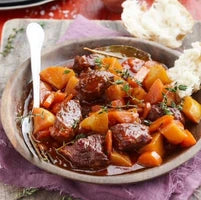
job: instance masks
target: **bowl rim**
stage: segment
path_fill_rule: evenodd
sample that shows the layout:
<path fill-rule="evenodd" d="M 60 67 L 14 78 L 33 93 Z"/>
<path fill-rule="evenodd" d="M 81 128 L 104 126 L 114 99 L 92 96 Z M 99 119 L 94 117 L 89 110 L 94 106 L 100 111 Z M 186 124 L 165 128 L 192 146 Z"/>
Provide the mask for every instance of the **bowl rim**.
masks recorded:
<path fill-rule="evenodd" d="M 27 67 L 30 62 L 30 58 L 29 58 L 20 65 L 9 79 L 3 92 L 1 103 L 1 115 L 2 125 L 5 131 L 7 136 L 14 147 L 24 158 L 33 164 L 42 169 L 46 171 L 60 176 L 74 180 L 79 181 L 90 183 L 103 184 L 121 184 L 134 183 L 143 181 L 151 179 L 157 177 L 166 173 L 179 166 L 194 156 L 201 148 L 201 139 L 198 140 L 196 144 L 175 158 L 168 162 L 161 165 L 162 166 L 147 169 L 142 171 L 111 176 L 99 176 L 95 175 L 83 174 L 68 170 L 60 168 L 54 165 L 48 163 L 44 161 L 40 161 L 39 159 L 32 156 L 25 144 L 19 133 L 19 130 L 16 134 L 16 129 L 13 123 L 11 116 L 13 114 L 9 106 L 12 99 L 12 95 L 10 89 L 14 80 L 21 71 Z M 139 39 L 124 37 L 114 37 L 102 38 L 98 37 L 100 38 L 83 39 L 68 41 L 60 45 L 56 45 L 55 47 L 50 50 L 45 51 L 42 55 L 42 57 L 46 55 L 51 52 L 56 51 L 60 48 L 67 46 L 83 42 L 91 42 L 99 40 L 122 40 L 126 41 L 131 40 L 135 42 L 139 42 L 143 44 L 147 44 L 156 46 L 161 49 L 165 50 L 172 53 L 178 57 L 181 53 L 175 50 L 166 47 L 154 42 Z M 15 142 L 13 139 L 14 136 Z"/>

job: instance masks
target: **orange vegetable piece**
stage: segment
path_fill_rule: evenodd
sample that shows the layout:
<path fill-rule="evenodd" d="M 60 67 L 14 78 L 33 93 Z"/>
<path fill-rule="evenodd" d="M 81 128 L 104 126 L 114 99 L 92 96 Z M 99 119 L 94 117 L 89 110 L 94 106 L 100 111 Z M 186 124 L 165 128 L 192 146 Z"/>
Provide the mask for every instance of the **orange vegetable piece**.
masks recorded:
<path fill-rule="evenodd" d="M 106 57 L 102 59 L 103 64 L 105 65 L 108 70 L 109 71 L 114 74 L 117 75 L 119 74 L 115 71 L 123 71 L 123 68 L 119 62 L 117 58 L 111 57 Z"/>
<path fill-rule="evenodd" d="M 111 151 L 110 161 L 111 159 L 111 164 L 119 166 L 131 167 L 132 165 L 132 164 L 131 160 L 129 156 L 125 154 L 116 152 L 117 151 L 113 151 L 112 153 Z"/>
<path fill-rule="evenodd" d="M 161 117 L 156 120 L 150 125 L 149 130 L 151 132 L 153 132 L 158 131 L 161 126 L 164 126 L 169 123 L 173 121 L 174 117 L 171 115 L 165 115 Z"/>
<path fill-rule="evenodd" d="M 49 108 L 54 101 L 55 97 L 55 93 L 53 92 L 51 92 L 44 101 L 42 105 L 43 107 L 47 109 L 48 108 Z"/>
<path fill-rule="evenodd" d="M 112 101 L 111 104 L 112 107 L 120 107 L 125 105 L 125 103 L 124 99 L 119 99 Z"/>
<path fill-rule="evenodd" d="M 144 119 L 147 117 L 151 109 L 151 104 L 148 102 L 146 102 L 145 105 L 142 117 Z"/>
<path fill-rule="evenodd" d="M 151 70 L 147 68 L 148 67 L 142 66 L 138 72 L 134 75 L 134 78 L 141 82 L 143 82 L 143 81 L 149 72 Z"/>
<path fill-rule="evenodd" d="M 173 121 L 166 125 L 164 125 L 161 129 L 160 127 L 160 131 L 163 135 L 170 143 L 174 144 L 178 144 L 183 142 L 186 137 L 187 139 L 187 134 L 185 132 L 176 121 L 173 120 Z"/>
<path fill-rule="evenodd" d="M 119 99 L 121 100 L 128 95 L 125 93 L 127 92 L 123 91 L 123 89 L 122 85 L 112 85 L 107 89 L 106 93 L 109 100 L 111 101 Z"/>
<path fill-rule="evenodd" d="M 189 96 L 188 96 L 184 98 L 183 106 L 182 110 L 187 118 L 192 121 L 196 123 L 199 123 L 201 118 L 201 106 L 196 100 Z"/>
<path fill-rule="evenodd" d="M 175 104 L 176 100 L 176 93 L 174 92 L 169 91 L 165 90 L 164 93 L 166 95 L 167 101 L 167 105 L 169 106 L 173 105 L 172 104 L 173 101 Z"/>
<path fill-rule="evenodd" d="M 42 130 L 46 129 L 53 125 L 55 121 L 55 117 L 52 113 L 47 110 L 43 108 L 35 108 L 34 107 L 32 115 L 33 114 L 34 115 L 33 119 L 34 117 L 34 133 L 35 133 Z"/>
<path fill-rule="evenodd" d="M 59 91 L 55 92 L 55 94 L 54 103 L 58 103 L 63 101 L 65 99 L 66 95 L 66 94 L 60 91 Z"/>
<path fill-rule="evenodd" d="M 196 140 L 190 131 L 186 129 L 187 130 L 184 130 L 187 136 L 183 141 L 181 144 L 182 147 L 189 147 L 194 145 L 195 143 L 196 145 Z"/>
<path fill-rule="evenodd" d="M 145 95 L 145 100 L 146 102 L 150 102 L 151 104 L 155 104 L 162 101 L 163 100 L 163 96 L 162 94 L 164 87 L 164 86 L 160 79 L 157 79 L 153 84 L 149 90 L 146 96 Z"/>
<path fill-rule="evenodd" d="M 61 103 L 54 103 L 56 104 L 52 104 L 54 105 L 50 107 L 53 107 L 51 108 L 51 112 L 56 115 L 56 114 L 61 108 Z"/>
<path fill-rule="evenodd" d="M 108 112 L 108 117 L 109 121 L 111 124 L 120 123 L 131 123 L 136 121 L 136 120 L 139 116 L 137 112 L 136 110 L 136 112 L 132 112 L 120 110 L 113 110 Z"/>
<path fill-rule="evenodd" d="M 51 107 L 51 111 L 54 115 L 55 114 L 60 110 L 61 106 L 61 102 L 57 103 L 53 103 L 53 105 Z M 70 101 L 73 97 L 73 95 L 71 94 L 69 95 L 65 98 L 66 103 L 67 102 Z"/>
<path fill-rule="evenodd" d="M 145 152 L 149 152 L 154 151 L 158 153 L 162 158 L 165 152 L 163 140 L 163 137 L 161 133 L 159 132 L 157 132 L 152 135 L 152 139 L 150 143 L 142 147 L 139 151 L 140 155 L 141 154 Z"/>
<path fill-rule="evenodd" d="M 140 100 L 143 100 L 147 94 L 145 90 L 140 86 L 138 85 L 137 87 L 133 88 L 132 92 L 132 96 Z"/>
<path fill-rule="evenodd" d="M 42 80 L 50 84 L 56 88 L 59 89 L 61 89 L 65 87 L 67 83 L 71 76 L 75 75 L 75 73 L 70 69 L 65 67 L 59 66 L 51 66 L 53 67 L 49 67 L 41 71 L 40 75 L 41 79 Z"/>
<path fill-rule="evenodd" d="M 101 105 L 95 105 L 91 107 L 91 111 L 93 112 L 97 112 L 97 111 L 101 110 Z"/>
<path fill-rule="evenodd" d="M 139 157 L 137 162 L 139 162 L 137 163 L 145 167 L 153 167 L 160 166 L 162 163 L 162 159 L 160 155 L 156 152 L 154 151 L 150 151 L 152 152 L 146 152 L 140 155 L 140 157 Z"/>
<path fill-rule="evenodd" d="M 159 63 L 155 63 L 155 65 L 151 67 L 149 72 L 143 82 L 143 84 L 147 90 L 149 90 L 153 83 L 158 79 L 160 79 L 163 84 L 167 84 L 171 82 L 171 81 L 168 76 L 166 71 L 163 66 Z"/>
<path fill-rule="evenodd" d="M 89 117 L 85 118 L 80 124 L 80 126 L 81 128 L 93 131 L 100 133 L 106 133 L 108 130 L 108 113 L 101 110 L 95 113 L 92 113 Z"/>
<path fill-rule="evenodd" d="M 111 130 L 108 130 L 105 138 L 106 150 L 108 156 L 110 157 L 112 150 L 112 134 Z"/>
<path fill-rule="evenodd" d="M 75 89 L 79 82 L 79 79 L 75 76 L 71 76 L 66 86 L 65 93 L 69 94 L 73 93 L 74 94 L 76 92 Z"/>
<path fill-rule="evenodd" d="M 128 76 L 127 81 L 131 87 L 135 88 L 139 86 L 139 85 L 136 81 L 136 79 L 129 77 Z"/>

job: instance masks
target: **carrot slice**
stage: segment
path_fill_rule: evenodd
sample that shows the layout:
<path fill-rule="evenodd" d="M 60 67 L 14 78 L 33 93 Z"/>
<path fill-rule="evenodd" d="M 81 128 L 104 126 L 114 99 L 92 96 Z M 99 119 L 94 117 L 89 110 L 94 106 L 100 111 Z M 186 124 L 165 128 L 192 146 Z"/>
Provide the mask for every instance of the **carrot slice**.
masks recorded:
<path fill-rule="evenodd" d="M 151 104 L 148 102 L 146 102 L 145 105 L 142 117 L 144 119 L 147 117 L 151 109 Z"/>
<path fill-rule="evenodd" d="M 55 97 L 55 92 L 51 92 L 44 101 L 42 105 L 42 106 L 46 108 L 46 109 L 50 107 L 54 101 Z"/>
<path fill-rule="evenodd" d="M 139 156 L 137 163 L 138 161 L 138 165 L 139 164 L 146 167 L 153 167 L 158 166 L 162 164 L 162 159 L 160 155 L 156 152 L 154 151 L 150 151 L 152 152 L 146 152 L 140 155 L 140 158 Z"/>
<path fill-rule="evenodd" d="M 159 130 L 160 127 L 169 123 L 172 121 L 173 121 L 174 117 L 171 115 L 165 115 L 161 117 L 156 120 L 150 125 L 149 130 L 150 132 L 154 132 L 158 130 Z"/>
<path fill-rule="evenodd" d="M 187 130 L 184 130 L 187 136 L 183 141 L 181 144 L 182 147 L 189 147 L 194 145 L 195 143 L 196 145 L 196 140 L 190 131 L 186 129 Z"/>
<path fill-rule="evenodd" d="M 110 157 L 111 156 L 112 148 L 112 134 L 111 130 L 108 130 L 108 131 L 105 138 L 106 150 L 108 156 Z"/>
<path fill-rule="evenodd" d="M 150 102 L 151 104 L 155 104 L 162 101 L 163 99 L 163 95 L 162 95 L 164 87 L 164 86 L 161 80 L 159 79 L 157 79 L 153 84 L 149 90 L 146 96 L 145 95 L 145 100 L 146 102 Z"/>
<path fill-rule="evenodd" d="M 63 101 L 65 98 L 66 96 L 67 95 L 59 90 L 55 93 L 55 96 L 54 103 L 58 103 Z"/>

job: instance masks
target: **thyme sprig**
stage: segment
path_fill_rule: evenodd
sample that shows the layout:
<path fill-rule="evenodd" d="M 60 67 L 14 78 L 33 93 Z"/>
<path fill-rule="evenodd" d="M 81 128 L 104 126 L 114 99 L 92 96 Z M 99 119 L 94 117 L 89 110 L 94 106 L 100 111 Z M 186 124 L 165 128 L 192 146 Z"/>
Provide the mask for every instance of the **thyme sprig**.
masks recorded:
<path fill-rule="evenodd" d="M 108 64 L 104 64 L 101 58 L 96 58 L 94 62 L 95 62 L 95 64 L 99 69 L 103 68 L 108 69 L 109 67 L 109 65 Z"/>
<path fill-rule="evenodd" d="M 73 144 L 78 140 L 82 138 L 86 138 L 86 135 L 82 133 L 77 135 L 76 136 L 72 141 L 71 139 L 71 141 L 66 143 L 65 141 L 63 144 L 63 145 L 56 149 L 55 149 L 57 152 L 63 148 L 64 147 L 68 145 L 72 145 Z"/>
<path fill-rule="evenodd" d="M 108 111 L 108 107 L 106 106 L 102 106 L 100 112 L 99 110 L 98 114 L 107 113 Z"/>
<path fill-rule="evenodd" d="M 74 118 L 74 122 L 72 126 L 73 129 L 76 129 L 79 124 L 79 120 L 75 120 Z"/>
<path fill-rule="evenodd" d="M 173 113 L 172 113 L 167 105 L 167 98 L 166 94 L 162 93 L 163 97 L 163 100 L 160 104 L 161 109 L 163 110 L 164 114 L 169 115 L 173 115 Z"/>
<path fill-rule="evenodd" d="M 36 188 L 25 188 L 18 194 L 17 199 L 17 200 L 21 199 L 25 197 L 30 196 L 35 193 L 40 189 Z"/>
<path fill-rule="evenodd" d="M 14 46 L 13 43 L 18 34 L 24 31 L 24 28 L 18 28 L 20 29 L 14 28 L 12 29 L 12 33 L 8 36 L 7 43 L 4 48 L 2 52 L 0 52 L 1 55 L 2 53 L 3 57 L 5 57 L 10 53 L 13 48 L 14 50 Z"/>
<path fill-rule="evenodd" d="M 128 69 L 124 70 L 115 70 L 116 73 L 119 74 L 122 78 L 126 79 L 130 77 L 131 77 L 131 76 Z"/>
<path fill-rule="evenodd" d="M 126 93 L 134 102 L 139 103 L 143 103 L 143 100 L 140 100 L 136 98 L 131 95 L 131 86 L 130 88 L 129 84 L 124 84 L 122 90 L 126 92 Z"/>
<path fill-rule="evenodd" d="M 174 84 L 176 85 L 172 88 L 167 88 L 165 89 L 171 92 L 175 93 L 179 90 L 184 91 L 186 91 L 187 87 L 186 85 L 181 85 L 183 84 L 177 85 L 177 83 Z"/>
<path fill-rule="evenodd" d="M 23 115 L 17 115 L 15 119 L 16 121 L 17 122 L 23 123 L 22 122 L 23 120 L 28 117 L 31 118 L 38 116 L 40 116 L 43 120 L 45 118 L 44 113 L 44 111 L 41 112 L 43 113 L 36 114 L 30 113 L 26 115 L 22 116 Z"/>

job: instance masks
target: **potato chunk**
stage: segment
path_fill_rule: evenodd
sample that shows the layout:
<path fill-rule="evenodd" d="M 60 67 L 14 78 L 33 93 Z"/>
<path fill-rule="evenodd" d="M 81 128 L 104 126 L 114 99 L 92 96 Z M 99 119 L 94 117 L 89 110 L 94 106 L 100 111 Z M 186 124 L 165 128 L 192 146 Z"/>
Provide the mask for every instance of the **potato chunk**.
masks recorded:
<path fill-rule="evenodd" d="M 183 108 L 182 110 L 186 116 L 187 118 L 196 123 L 199 123 L 201 118 L 201 106 L 196 100 L 195 101 L 192 97 L 188 96 L 184 98 Z"/>
<path fill-rule="evenodd" d="M 162 137 L 161 133 L 157 132 L 158 133 L 154 133 L 152 136 L 152 139 L 150 143 L 141 148 L 139 151 L 140 154 L 146 152 L 154 151 L 158 153 L 162 158 L 165 152 L 163 141 L 163 135 Z"/>
<path fill-rule="evenodd" d="M 66 85 L 71 76 L 75 75 L 75 73 L 70 69 L 65 67 L 59 66 L 51 66 L 53 67 L 49 67 L 41 71 L 40 76 L 42 80 L 50 84 L 56 88 L 59 89 L 63 89 Z"/>
<path fill-rule="evenodd" d="M 112 164 L 115 165 L 120 166 L 131 167 L 132 165 L 132 164 L 131 160 L 129 156 L 125 154 L 116 152 L 117 151 L 113 151 L 112 153 L 111 151 L 110 159 Z"/>
<path fill-rule="evenodd" d="M 102 112 L 101 110 L 97 112 L 92 114 L 88 117 L 83 120 L 80 124 L 81 128 L 93 131 L 100 133 L 106 133 L 108 130 L 108 113 L 106 112 Z"/>
<path fill-rule="evenodd" d="M 55 116 L 52 113 L 45 109 L 41 108 L 35 108 L 33 109 L 34 121 L 34 133 L 35 133 L 42 130 L 46 129 L 50 127 L 54 124 L 55 120 Z"/>
<path fill-rule="evenodd" d="M 167 84 L 171 82 L 171 80 L 169 78 L 165 69 L 161 64 L 157 63 L 155 65 L 151 67 L 149 72 L 144 80 L 143 84 L 148 91 L 149 89 L 156 80 L 159 79 L 161 80 L 163 84 Z"/>
<path fill-rule="evenodd" d="M 175 120 L 171 122 L 165 126 L 160 129 L 160 131 L 169 142 L 173 144 L 178 144 L 184 141 L 185 138 L 187 138 L 187 135 L 184 130 L 182 126 L 181 128 L 180 122 L 178 123 L 179 122 Z"/>

